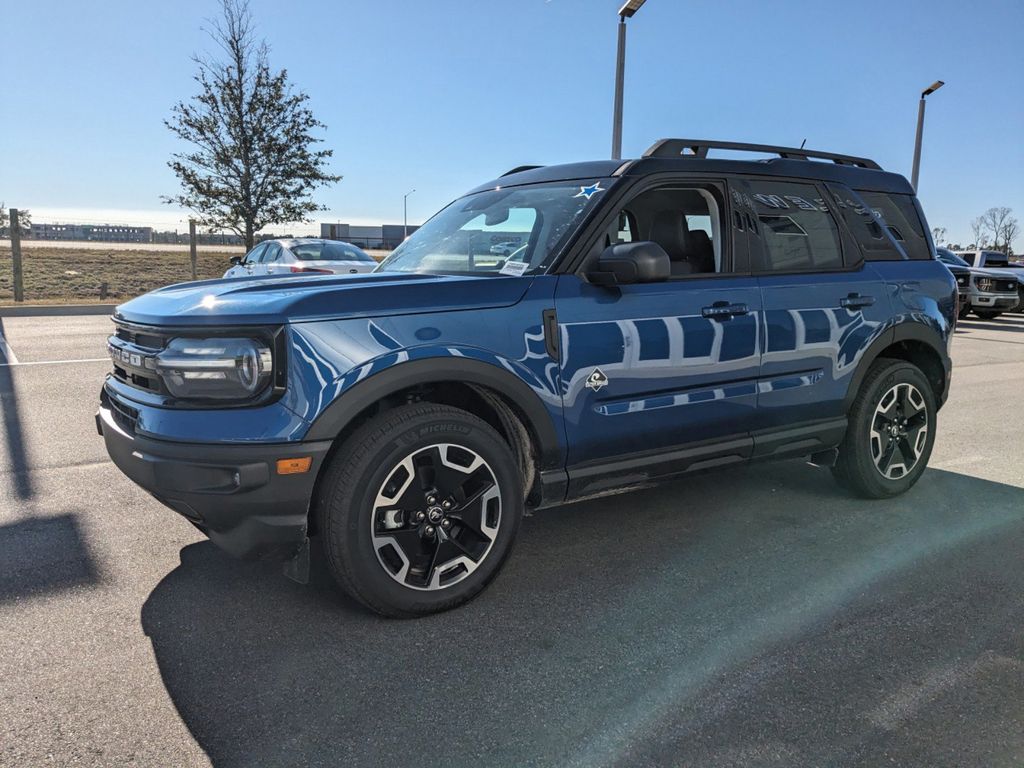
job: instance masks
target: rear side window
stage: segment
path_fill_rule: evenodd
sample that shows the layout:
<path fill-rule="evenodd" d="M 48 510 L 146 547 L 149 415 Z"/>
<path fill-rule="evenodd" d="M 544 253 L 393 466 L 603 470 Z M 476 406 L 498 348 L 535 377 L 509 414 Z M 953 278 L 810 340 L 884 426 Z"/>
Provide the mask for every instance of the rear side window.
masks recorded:
<path fill-rule="evenodd" d="M 756 229 L 763 245 L 760 265 L 753 265 L 756 270 L 769 272 L 816 271 L 839 269 L 844 267 L 838 229 L 817 187 L 807 184 L 748 179 L 750 202 L 757 219 Z"/>
<path fill-rule="evenodd" d="M 903 248 L 909 259 L 926 260 L 931 258 L 929 243 L 912 197 L 908 195 L 860 191 L 860 196 L 871 209 L 875 216 Z"/>
<path fill-rule="evenodd" d="M 903 228 L 898 225 L 889 227 L 885 219 L 858 193 L 841 184 L 829 183 L 827 187 L 834 209 L 843 220 L 856 241 L 865 259 L 869 261 L 898 261 L 907 258 L 905 249 L 900 241 L 904 236 Z M 909 224 L 905 224 L 906 230 L 910 233 Z"/>

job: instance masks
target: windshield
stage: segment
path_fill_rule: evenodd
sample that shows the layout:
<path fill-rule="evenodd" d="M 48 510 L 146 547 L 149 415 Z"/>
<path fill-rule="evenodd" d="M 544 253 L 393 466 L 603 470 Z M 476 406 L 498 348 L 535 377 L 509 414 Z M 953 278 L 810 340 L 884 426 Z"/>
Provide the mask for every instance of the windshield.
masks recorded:
<path fill-rule="evenodd" d="M 364 252 L 354 246 L 345 243 L 320 241 L 298 243 L 288 248 L 298 260 L 307 261 L 339 261 L 374 262 L 374 259 Z"/>
<path fill-rule="evenodd" d="M 950 251 L 938 250 L 937 253 L 939 259 L 945 263 L 966 267 L 971 266 L 963 259 Z"/>
<path fill-rule="evenodd" d="M 378 271 L 393 271 L 444 274 L 496 275 L 520 275 L 540 272 L 548 267 L 592 205 L 596 204 L 608 184 L 589 180 L 582 183 L 561 182 L 491 190 L 466 196 L 449 205 L 416 231 L 379 265 Z"/>

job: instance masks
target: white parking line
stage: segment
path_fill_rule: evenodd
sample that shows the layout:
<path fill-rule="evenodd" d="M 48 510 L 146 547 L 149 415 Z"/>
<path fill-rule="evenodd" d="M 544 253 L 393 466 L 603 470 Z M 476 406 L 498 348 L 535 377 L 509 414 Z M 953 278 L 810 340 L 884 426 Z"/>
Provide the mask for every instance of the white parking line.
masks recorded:
<path fill-rule="evenodd" d="M 34 361 L 16 362 L 0 363 L 0 367 L 28 366 L 39 365 L 69 364 L 80 363 L 110 362 L 110 358 L 107 357 L 103 358 L 79 359 L 66 360 L 44 361 Z"/>
<path fill-rule="evenodd" d="M 17 365 L 18 361 L 13 351 L 13 350 L 2 335 L 0 335 L 0 353 L 2 353 L 7 365 Z"/>

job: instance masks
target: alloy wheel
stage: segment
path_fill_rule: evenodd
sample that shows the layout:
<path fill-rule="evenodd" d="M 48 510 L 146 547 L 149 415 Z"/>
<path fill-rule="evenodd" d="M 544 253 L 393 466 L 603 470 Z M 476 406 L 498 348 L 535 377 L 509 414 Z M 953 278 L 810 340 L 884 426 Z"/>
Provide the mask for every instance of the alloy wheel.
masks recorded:
<path fill-rule="evenodd" d="M 902 478 L 911 472 L 917 464 L 924 449 L 928 434 L 928 412 L 926 402 L 920 391 L 911 383 L 899 383 L 890 388 L 880 399 L 873 415 L 870 431 L 871 454 L 876 468 L 883 477 L 892 480 Z"/>
<path fill-rule="evenodd" d="M 389 472 L 376 496 L 371 517 L 372 544 L 379 563 L 392 579 L 406 587 L 421 590 L 437 590 L 449 587 L 465 579 L 479 567 L 491 550 L 501 524 L 501 493 L 495 474 L 483 457 L 467 447 L 448 443 L 439 443 L 418 449 L 405 457 Z"/>

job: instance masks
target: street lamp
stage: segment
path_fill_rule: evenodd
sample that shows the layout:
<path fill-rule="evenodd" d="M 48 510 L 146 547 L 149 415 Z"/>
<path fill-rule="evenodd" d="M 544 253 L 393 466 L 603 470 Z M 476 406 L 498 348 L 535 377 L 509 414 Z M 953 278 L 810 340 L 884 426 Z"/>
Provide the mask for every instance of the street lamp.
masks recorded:
<path fill-rule="evenodd" d="M 913 163 L 911 184 L 916 193 L 918 182 L 923 130 L 925 111 L 925 100 L 927 96 L 935 92 L 944 85 L 944 81 L 938 80 L 922 92 L 919 102 L 919 107 Z"/>
<path fill-rule="evenodd" d="M 623 100 L 624 76 L 626 32 L 626 19 L 632 17 L 640 8 L 646 0 L 627 0 L 618 11 L 619 17 L 614 101 L 613 118 L 612 159 L 621 159 Z"/>
<path fill-rule="evenodd" d="M 412 189 L 403 196 L 403 240 L 408 238 L 407 211 L 407 197 L 417 190 Z"/>

